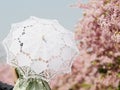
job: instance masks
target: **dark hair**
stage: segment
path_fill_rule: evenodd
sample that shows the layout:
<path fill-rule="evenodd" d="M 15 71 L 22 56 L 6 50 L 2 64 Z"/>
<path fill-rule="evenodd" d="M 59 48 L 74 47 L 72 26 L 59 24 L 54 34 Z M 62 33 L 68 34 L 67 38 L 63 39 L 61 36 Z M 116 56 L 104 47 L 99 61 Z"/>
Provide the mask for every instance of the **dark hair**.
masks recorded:
<path fill-rule="evenodd" d="M 9 85 L 5 83 L 0 82 L 0 90 L 13 90 L 13 86 L 11 85 Z"/>

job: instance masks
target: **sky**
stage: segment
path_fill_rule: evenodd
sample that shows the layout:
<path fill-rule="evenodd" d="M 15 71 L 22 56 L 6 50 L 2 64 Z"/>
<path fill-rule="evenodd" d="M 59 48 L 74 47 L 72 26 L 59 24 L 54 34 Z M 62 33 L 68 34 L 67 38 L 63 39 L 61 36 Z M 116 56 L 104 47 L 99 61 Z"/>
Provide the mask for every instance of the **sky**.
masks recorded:
<path fill-rule="evenodd" d="M 6 36 L 10 30 L 12 22 L 13 23 L 15 23 L 20 22 L 24 20 L 29 18 L 31 16 L 35 16 L 40 18 L 53 19 L 57 19 L 60 23 L 62 25 L 66 28 L 70 30 L 74 30 L 74 27 L 78 21 L 81 16 L 82 16 L 81 9 L 75 8 L 70 7 L 70 5 L 77 3 L 78 0 L 1 0 L 0 5 L 0 41 L 2 41 Z M 86 1 L 88 0 L 84 0 L 82 1 Z"/>

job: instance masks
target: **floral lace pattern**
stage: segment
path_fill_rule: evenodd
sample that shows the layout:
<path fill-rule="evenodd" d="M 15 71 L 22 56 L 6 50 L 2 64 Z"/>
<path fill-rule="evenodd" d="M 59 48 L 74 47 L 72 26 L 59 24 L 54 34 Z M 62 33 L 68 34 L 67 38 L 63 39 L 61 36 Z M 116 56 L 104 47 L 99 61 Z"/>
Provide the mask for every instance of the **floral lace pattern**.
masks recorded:
<path fill-rule="evenodd" d="M 13 66 L 18 67 L 24 72 L 26 77 L 31 76 L 42 76 L 40 77 L 47 81 L 48 81 L 54 76 L 60 73 L 67 73 L 71 71 L 71 66 L 73 61 L 75 57 L 78 53 L 78 50 L 75 43 L 74 36 L 73 32 L 67 30 L 58 23 L 58 21 L 54 20 L 50 20 L 42 19 L 34 17 L 31 17 L 25 21 L 15 24 L 13 24 L 10 32 L 6 38 L 4 39 L 3 43 L 6 48 L 7 54 L 7 60 L 9 64 Z"/>

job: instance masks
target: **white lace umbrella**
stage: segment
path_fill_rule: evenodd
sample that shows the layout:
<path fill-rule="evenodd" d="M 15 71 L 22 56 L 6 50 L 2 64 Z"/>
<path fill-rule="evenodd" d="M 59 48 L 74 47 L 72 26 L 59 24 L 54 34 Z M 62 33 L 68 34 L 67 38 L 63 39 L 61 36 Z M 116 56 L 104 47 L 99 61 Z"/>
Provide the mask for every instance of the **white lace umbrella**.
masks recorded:
<path fill-rule="evenodd" d="M 75 57 L 78 53 L 78 51 L 77 47 L 75 43 L 74 36 L 73 32 L 70 31 L 66 29 L 59 24 L 57 20 L 52 20 L 42 19 L 34 17 L 30 17 L 30 18 L 24 21 L 19 23 L 13 24 L 10 32 L 6 38 L 4 39 L 3 43 L 6 48 L 7 54 L 7 62 L 11 65 L 21 69 L 21 71 L 23 71 L 25 77 L 27 77 L 38 76 L 47 81 L 48 81 L 54 76 L 61 73 L 67 73 L 71 71 L 71 66 L 73 61 Z"/>

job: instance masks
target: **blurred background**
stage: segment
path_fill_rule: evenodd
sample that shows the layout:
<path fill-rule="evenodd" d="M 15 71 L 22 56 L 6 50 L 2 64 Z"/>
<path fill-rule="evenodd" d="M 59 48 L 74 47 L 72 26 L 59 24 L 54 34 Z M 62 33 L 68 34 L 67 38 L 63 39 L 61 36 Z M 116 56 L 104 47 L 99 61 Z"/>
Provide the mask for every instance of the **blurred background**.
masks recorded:
<path fill-rule="evenodd" d="M 0 2 L 0 11 L 1 15 L 0 20 L 0 41 L 4 40 L 3 39 L 8 33 L 10 29 L 12 23 L 14 23 L 22 21 L 30 17 L 31 16 L 35 16 L 41 18 L 53 19 L 57 19 L 60 23 L 62 25 L 70 30 L 75 32 L 76 39 L 80 53 L 80 54 L 76 59 L 73 64 L 72 68 L 72 72 L 70 74 L 60 75 L 50 82 L 50 87 L 51 85 L 52 90 L 120 90 L 120 0 L 58 0 L 43 0 L 18 0 L 20 1 L 15 0 L 9 1 L 5 0 Z M 4 72 L 8 74 L 8 76 L 4 76 L 4 73 L 0 79 L 1 80 L 8 83 L 13 85 L 13 82 L 10 82 L 9 77 L 13 78 L 10 73 L 6 72 L 6 70 L 10 67 L 6 65 L 4 69 L 2 65 L 0 69 L 0 74 Z M 5 62 L 5 58 L 6 54 L 2 44 L 0 42 L 0 63 Z"/>

